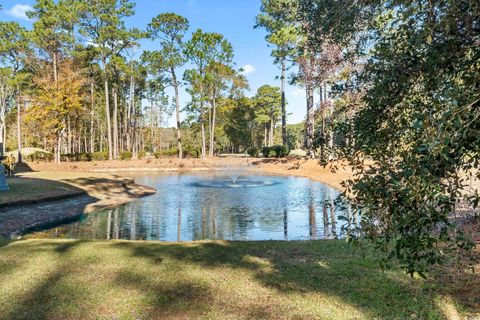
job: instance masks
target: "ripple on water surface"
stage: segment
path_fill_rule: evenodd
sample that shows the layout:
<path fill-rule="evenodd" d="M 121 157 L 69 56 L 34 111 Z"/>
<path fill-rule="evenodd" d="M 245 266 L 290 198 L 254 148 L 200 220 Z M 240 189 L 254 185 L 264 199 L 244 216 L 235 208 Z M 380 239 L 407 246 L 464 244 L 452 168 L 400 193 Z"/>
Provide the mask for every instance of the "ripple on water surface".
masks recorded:
<path fill-rule="evenodd" d="M 177 241 L 212 239 L 239 240 L 300 240 L 330 238 L 340 235 L 341 223 L 337 220 L 340 215 L 349 215 L 350 211 L 342 211 L 335 208 L 333 202 L 338 195 L 338 191 L 326 185 L 304 178 L 244 174 L 231 177 L 226 173 L 215 174 L 145 174 L 136 176 L 136 182 L 157 189 L 157 194 L 113 208 L 98 211 L 82 216 L 76 221 L 31 233 L 25 237 L 92 239 L 121 239 Z"/>

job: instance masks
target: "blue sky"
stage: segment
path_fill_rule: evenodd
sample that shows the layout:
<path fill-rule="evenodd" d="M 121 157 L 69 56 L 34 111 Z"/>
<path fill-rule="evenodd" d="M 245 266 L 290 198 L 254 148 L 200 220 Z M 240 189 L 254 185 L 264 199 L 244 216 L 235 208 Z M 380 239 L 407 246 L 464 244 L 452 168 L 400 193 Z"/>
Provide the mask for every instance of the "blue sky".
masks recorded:
<path fill-rule="evenodd" d="M 267 84 L 279 86 L 280 82 L 276 78 L 280 70 L 273 64 L 273 60 L 270 55 L 271 48 L 266 45 L 264 30 L 253 28 L 256 16 L 260 8 L 260 0 L 136 0 L 135 16 L 128 18 L 127 23 L 129 27 L 137 27 L 144 30 L 153 17 L 163 12 L 174 12 L 184 16 L 190 21 L 191 32 L 199 28 L 209 32 L 217 32 L 222 34 L 232 43 L 235 54 L 235 63 L 238 68 L 242 67 L 247 71 L 246 75 L 252 90 L 247 94 L 251 97 L 262 84 Z M 33 0 L 2 0 L 3 9 L 0 15 L 0 20 L 14 20 L 18 21 L 28 28 L 31 24 L 23 13 L 36 2 Z M 302 89 L 292 86 L 287 86 L 288 114 L 288 123 L 296 123 L 302 121 L 305 116 L 305 96 Z M 145 39 L 141 44 L 141 49 L 148 50 L 159 49 L 157 44 Z M 182 102 L 188 101 L 188 97 L 182 93 Z M 173 125 L 173 119 L 170 119 L 169 125 Z"/>

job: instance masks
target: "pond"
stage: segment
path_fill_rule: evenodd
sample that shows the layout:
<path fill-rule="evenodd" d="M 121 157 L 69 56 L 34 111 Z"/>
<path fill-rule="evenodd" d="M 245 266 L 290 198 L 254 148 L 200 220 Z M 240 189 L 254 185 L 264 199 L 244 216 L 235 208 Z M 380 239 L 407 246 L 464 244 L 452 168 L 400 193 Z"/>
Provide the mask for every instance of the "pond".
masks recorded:
<path fill-rule="evenodd" d="M 26 237 L 45 238 L 153 240 L 167 241 L 216 240 L 309 240 L 340 237 L 342 224 L 338 220 L 338 216 L 346 214 L 334 206 L 334 201 L 339 194 L 337 190 L 326 185 L 304 178 L 252 174 L 229 171 L 204 174 L 141 174 L 135 177 L 136 183 L 153 187 L 157 190 L 156 194 L 113 208 L 106 209 L 83 215 L 75 221 L 56 226 L 46 230 L 33 232 Z"/>

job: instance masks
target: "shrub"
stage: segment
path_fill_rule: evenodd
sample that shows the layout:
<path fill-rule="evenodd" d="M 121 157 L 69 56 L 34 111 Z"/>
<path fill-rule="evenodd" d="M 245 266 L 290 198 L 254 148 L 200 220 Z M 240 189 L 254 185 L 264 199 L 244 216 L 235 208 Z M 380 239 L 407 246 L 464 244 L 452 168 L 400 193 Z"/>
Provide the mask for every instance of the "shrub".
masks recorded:
<path fill-rule="evenodd" d="M 139 160 L 140 159 L 144 159 L 147 155 L 148 154 L 144 151 L 139 151 L 137 156 Z"/>
<path fill-rule="evenodd" d="M 109 156 L 108 152 L 106 151 L 97 151 L 99 152 L 94 152 L 92 155 L 93 160 L 100 161 L 104 160 L 108 160 Z"/>
<path fill-rule="evenodd" d="M 64 162 L 70 162 L 75 161 L 75 155 L 73 154 L 61 154 L 60 157 L 61 161 Z"/>
<path fill-rule="evenodd" d="M 61 157 L 61 161 L 71 162 L 78 161 L 91 161 L 92 159 L 92 154 L 90 153 L 77 153 L 73 154 L 62 154 Z"/>
<path fill-rule="evenodd" d="M 92 153 L 80 153 L 78 154 L 77 155 L 77 161 L 92 161 L 93 155 L 92 157 Z"/>
<path fill-rule="evenodd" d="M 258 157 L 259 155 L 260 150 L 259 149 L 255 147 L 252 147 L 248 149 L 247 152 L 251 157 Z"/>
<path fill-rule="evenodd" d="M 53 154 L 45 152 L 39 151 L 37 151 L 32 154 L 27 156 L 26 159 L 26 160 L 30 162 L 41 161 L 53 161 Z"/>
<path fill-rule="evenodd" d="M 133 155 L 132 152 L 128 151 L 121 151 L 119 155 L 120 155 L 120 159 L 123 160 L 131 160 Z"/>
<path fill-rule="evenodd" d="M 268 147 L 266 146 L 262 148 L 262 151 L 263 157 L 267 158 L 276 156 L 276 154 L 272 147 Z"/>
<path fill-rule="evenodd" d="M 275 151 L 275 153 L 277 158 L 282 158 L 287 156 L 289 152 L 288 147 L 283 145 L 276 145 L 271 148 Z"/>
<path fill-rule="evenodd" d="M 267 158 L 273 157 L 282 158 L 280 157 L 285 157 L 287 156 L 289 151 L 287 146 L 281 145 L 274 145 L 276 146 L 267 147 L 263 147 L 262 150 L 263 156 Z"/>
<path fill-rule="evenodd" d="M 290 158 L 294 158 L 298 159 L 301 158 L 305 158 L 307 155 L 306 151 L 305 151 L 301 149 L 293 149 L 295 150 L 291 150 L 288 156 Z"/>
<path fill-rule="evenodd" d="M 157 150 L 159 151 L 155 152 L 155 156 L 156 158 L 169 157 L 174 157 L 178 155 L 178 150 L 175 148 L 170 148 L 172 149 L 162 150 Z"/>
<path fill-rule="evenodd" d="M 183 158 L 199 158 L 201 154 L 201 150 L 196 148 L 188 148 L 188 147 L 183 150 Z"/>

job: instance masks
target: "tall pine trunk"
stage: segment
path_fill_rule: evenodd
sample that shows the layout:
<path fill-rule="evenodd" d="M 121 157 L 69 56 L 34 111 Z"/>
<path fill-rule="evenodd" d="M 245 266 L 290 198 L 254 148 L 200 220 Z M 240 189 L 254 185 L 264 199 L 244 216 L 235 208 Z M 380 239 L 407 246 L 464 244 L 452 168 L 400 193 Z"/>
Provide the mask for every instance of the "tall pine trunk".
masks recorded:
<path fill-rule="evenodd" d="M 333 120 L 333 105 L 329 105 L 330 107 L 328 111 L 329 115 L 328 116 L 329 122 L 328 120 L 329 128 L 329 142 L 328 140 L 329 146 L 329 160 L 333 160 L 334 158 L 334 149 L 333 151 L 334 145 L 334 141 Z M 328 100 L 327 87 L 327 83 L 325 83 L 324 86 L 324 101 L 327 102 Z"/>
<path fill-rule="evenodd" d="M 95 101 L 94 94 L 94 84 L 92 81 L 91 86 L 91 105 L 90 124 L 90 152 L 93 153 L 95 152 L 94 143 L 95 139 L 94 138 L 95 133 L 94 128 L 94 105 Z"/>
<path fill-rule="evenodd" d="M 171 70 L 172 78 L 175 92 L 176 114 L 177 137 L 177 141 L 178 155 L 179 159 L 182 159 L 183 157 L 182 143 L 181 136 L 181 131 L 180 110 L 179 89 L 179 85 L 176 76 L 175 70 L 172 66 Z"/>
<path fill-rule="evenodd" d="M 117 159 L 119 155 L 119 150 L 118 127 L 118 104 L 117 89 L 113 87 L 114 112 L 113 110 L 113 149 L 114 147 L 113 155 L 114 159 Z"/>
<path fill-rule="evenodd" d="M 215 89 L 214 91 L 212 101 L 212 105 L 213 109 L 211 123 L 210 143 L 209 156 L 212 157 L 214 156 L 215 148 L 215 133 L 216 113 L 216 99 L 215 94 L 216 96 Z"/>
<path fill-rule="evenodd" d="M 315 158 L 314 134 L 314 106 L 313 87 L 311 81 L 307 81 L 306 84 L 307 108 L 307 115 L 305 133 L 306 131 L 306 140 L 307 156 L 311 158 Z"/>
<path fill-rule="evenodd" d="M 282 119 L 282 143 L 283 145 L 287 145 L 287 134 L 286 113 L 286 106 L 285 85 L 285 75 L 286 71 L 285 60 L 286 59 L 282 58 L 281 65 L 282 72 L 281 77 L 281 99 Z"/>
<path fill-rule="evenodd" d="M 319 98 L 321 117 L 320 140 L 320 161 L 324 162 L 325 158 L 325 107 L 325 101 L 323 93 L 323 87 L 321 83 L 319 90 Z"/>
<path fill-rule="evenodd" d="M 265 124 L 264 129 L 264 147 L 268 146 L 267 137 L 268 137 L 267 130 L 267 124 Z"/>
<path fill-rule="evenodd" d="M 270 119 L 269 130 L 269 146 L 273 146 L 274 144 L 274 126 L 273 113 Z"/>
<path fill-rule="evenodd" d="M 134 138 L 133 136 L 134 134 L 131 127 L 132 120 L 132 116 L 134 113 L 134 106 L 135 100 L 134 102 L 135 86 L 133 72 L 133 61 L 131 61 L 130 66 L 130 73 L 131 73 L 130 77 L 129 100 L 126 119 L 125 123 L 126 127 L 125 129 L 126 133 L 126 142 L 127 148 L 129 151 L 133 151 L 133 147 L 132 145 Z"/>
<path fill-rule="evenodd" d="M 109 88 L 108 73 L 107 68 L 106 59 L 104 56 L 103 61 L 104 71 L 104 75 L 105 79 L 104 80 L 105 102 L 106 119 L 107 125 L 107 134 L 108 146 L 109 160 L 113 159 L 112 141 L 111 120 L 110 114 L 109 95 Z"/>
<path fill-rule="evenodd" d="M 205 158 L 206 156 L 206 141 L 205 130 L 204 115 L 204 111 L 203 92 L 203 84 L 201 84 L 200 89 L 200 120 L 201 124 L 202 144 L 202 158 Z"/>
<path fill-rule="evenodd" d="M 69 154 L 73 154 L 73 140 L 71 127 L 70 118 L 71 117 L 67 116 L 67 153 Z"/>
<path fill-rule="evenodd" d="M 21 151 L 22 147 L 21 130 L 21 100 L 20 95 L 21 95 L 19 87 L 17 87 L 17 139 L 18 157 L 17 162 L 22 164 L 22 158 Z"/>

